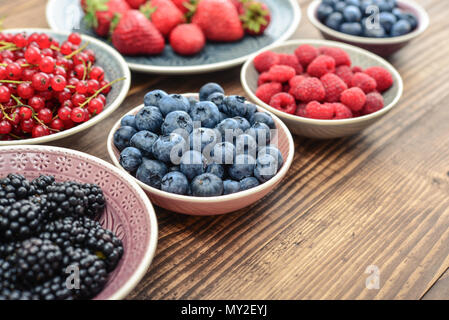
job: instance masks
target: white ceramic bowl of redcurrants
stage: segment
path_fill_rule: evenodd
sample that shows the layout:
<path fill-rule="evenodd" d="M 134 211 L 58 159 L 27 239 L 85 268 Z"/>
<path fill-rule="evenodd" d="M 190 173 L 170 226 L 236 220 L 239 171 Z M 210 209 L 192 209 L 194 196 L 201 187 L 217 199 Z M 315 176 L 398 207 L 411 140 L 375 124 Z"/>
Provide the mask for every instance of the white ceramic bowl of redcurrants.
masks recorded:
<path fill-rule="evenodd" d="M 292 137 L 286 126 L 274 115 L 247 101 L 244 97 L 234 95 L 225 96 L 223 88 L 214 82 L 203 86 L 197 94 L 168 94 L 161 90 L 150 91 L 145 97 L 144 105 L 139 106 L 132 110 L 113 127 L 108 138 L 108 149 L 110 157 L 115 165 L 128 173 L 146 192 L 155 204 L 171 211 L 193 215 L 217 215 L 232 212 L 248 206 L 259 200 L 275 188 L 285 176 L 292 162 L 294 154 L 294 145 Z"/>
<path fill-rule="evenodd" d="M 16 145 L 45 143 L 67 137 L 80 132 L 100 122 L 118 108 L 125 98 L 130 86 L 131 75 L 128 67 L 122 56 L 109 46 L 89 36 L 59 32 L 46 29 L 10 29 L 0 32 L 0 145 Z"/>

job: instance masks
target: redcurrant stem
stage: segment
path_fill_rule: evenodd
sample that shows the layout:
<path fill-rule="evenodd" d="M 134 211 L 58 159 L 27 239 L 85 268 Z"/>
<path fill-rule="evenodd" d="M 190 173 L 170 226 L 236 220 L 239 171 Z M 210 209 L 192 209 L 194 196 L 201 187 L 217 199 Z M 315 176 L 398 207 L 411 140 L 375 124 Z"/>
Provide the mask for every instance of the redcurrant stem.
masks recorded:
<path fill-rule="evenodd" d="M 67 85 L 66 88 L 71 89 L 75 89 L 76 87 L 72 85 Z"/>
<path fill-rule="evenodd" d="M 123 77 L 112 81 L 98 90 L 90 97 L 83 103 L 78 107 L 82 108 L 86 105 L 92 100 L 95 98 L 105 89 L 120 81 L 122 81 L 126 79 L 127 78 Z"/>
<path fill-rule="evenodd" d="M 60 48 L 53 45 L 50 46 L 51 49 L 56 51 L 60 51 Z"/>
<path fill-rule="evenodd" d="M 82 69 L 84 69 L 83 72 L 83 76 L 82 80 L 83 82 L 86 78 L 87 74 L 87 68 L 86 64 L 84 60 L 81 60 L 84 68 Z"/>
<path fill-rule="evenodd" d="M 18 84 L 25 83 L 25 82 L 32 83 L 28 81 L 23 81 L 7 80 L 0 80 L 0 83 L 7 83 Z"/>
<path fill-rule="evenodd" d="M 70 59 L 77 54 L 83 51 L 89 44 L 89 42 L 86 42 L 85 44 L 76 50 L 74 51 L 70 54 L 65 56 L 66 59 Z"/>
<path fill-rule="evenodd" d="M 24 68 L 32 66 L 33 65 L 27 64 L 21 64 L 20 66 Z M 0 64 L 0 66 L 6 67 L 9 65 L 7 64 Z"/>
<path fill-rule="evenodd" d="M 22 138 L 14 134 L 10 133 L 9 132 L 9 136 L 10 136 L 16 139 L 16 140 L 20 140 Z"/>
<path fill-rule="evenodd" d="M 11 98 L 16 101 L 17 104 L 19 105 L 23 105 L 22 101 L 17 97 L 13 95 L 11 95 Z"/>

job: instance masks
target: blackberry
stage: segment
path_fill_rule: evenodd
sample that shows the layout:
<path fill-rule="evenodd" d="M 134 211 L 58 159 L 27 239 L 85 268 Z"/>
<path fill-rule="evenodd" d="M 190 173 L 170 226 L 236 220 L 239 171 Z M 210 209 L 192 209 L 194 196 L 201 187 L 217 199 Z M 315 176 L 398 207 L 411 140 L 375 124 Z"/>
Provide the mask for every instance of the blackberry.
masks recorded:
<path fill-rule="evenodd" d="M 42 222 L 44 217 L 40 206 L 39 205 L 28 200 L 21 200 L 11 205 L 4 208 L 0 213 L 0 238 L 8 241 L 27 238 L 35 234 L 40 231 Z"/>
<path fill-rule="evenodd" d="M 73 291 L 67 287 L 66 278 L 59 276 L 57 276 L 37 286 L 33 290 L 33 294 L 37 296 L 39 300 L 74 300 L 75 296 Z"/>
<path fill-rule="evenodd" d="M 33 180 L 32 180 L 31 184 L 34 186 L 36 194 L 37 194 L 41 195 L 47 193 L 46 188 L 51 185 L 55 182 L 55 178 L 52 176 L 51 176 L 42 175 L 37 178 Z"/>
<path fill-rule="evenodd" d="M 23 242 L 8 259 L 16 273 L 18 279 L 21 279 L 21 282 L 26 285 L 32 285 L 44 282 L 46 280 L 56 275 L 60 271 L 62 259 L 62 253 L 61 249 L 50 241 L 36 238 L 32 238 Z"/>
<path fill-rule="evenodd" d="M 83 189 L 78 183 L 72 182 L 65 182 L 63 183 L 55 183 L 46 187 L 48 205 L 47 207 L 50 219 L 65 217 L 69 216 L 76 217 L 86 214 L 88 206 L 88 199 Z"/>
<path fill-rule="evenodd" d="M 86 212 L 87 217 L 95 218 L 98 214 L 102 213 L 106 205 L 106 201 L 103 192 L 100 187 L 94 184 L 83 184 L 82 187 L 88 200 L 88 204 Z"/>
<path fill-rule="evenodd" d="M 30 291 L 26 290 L 12 289 L 14 290 L 10 289 L 5 288 L 5 289 L 0 290 L 0 301 L 5 300 L 37 300 L 39 299 L 37 295 Z"/>
<path fill-rule="evenodd" d="M 0 259 L 6 258 L 7 257 L 14 253 L 15 250 L 20 246 L 20 242 L 8 242 L 4 243 L 1 243 L 0 246 Z"/>
<path fill-rule="evenodd" d="M 15 174 L 9 174 L 8 176 L 0 180 L 0 205 L 6 206 L 14 203 L 15 202 L 26 198 L 35 191 L 35 189 L 26 178 L 21 175 Z"/>
<path fill-rule="evenodd" d="M 63 264 L 66 268 L 66 274 L 68 274 L 74 270 L 78 270 L 79 282 L 75 281 L 70 283 L 76 287 L 73 289 L 77 298 L 88 299 L 95 297 L 104 287 L 108 279 L 108 274 L 105 263 L 98 257 L 92 254 L 86 249 L 72 247 L 67 249 L 66 249 L 63 261 Z M 78 288 L 75 286 L 79 285 Z"/>
<path fill-rule="evenodd" d="M 63 250 L 69 247 L 76 245 L 82 245 L 84 242 L 86 237 L 87 231 L 80 220 L 72 217 L 67 217 L 53 221 L 52 221 L 45 226 L 43 232 L 39 236 L 39 238 L 51 241 L 57 245 Z"/>

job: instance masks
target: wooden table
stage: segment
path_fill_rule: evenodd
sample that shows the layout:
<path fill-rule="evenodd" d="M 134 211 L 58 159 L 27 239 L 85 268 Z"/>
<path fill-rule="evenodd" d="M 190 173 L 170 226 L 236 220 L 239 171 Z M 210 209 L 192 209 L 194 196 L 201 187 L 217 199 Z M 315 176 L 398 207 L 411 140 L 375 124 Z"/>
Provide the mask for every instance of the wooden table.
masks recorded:
<path fill-rule="evenodd" d="M 146 276 L 130 295 L 130 299 L 418 299 L 449 298 L 449 143 L 449 48 L 447 38 L 449 7 L 445 1 L 418 0 L 430 13 L 431 25 L 426 34 L 389 59 L 402 75 L 405 85 L 404 95 L 397 107 L 385 118 L 359 135 L 339 140 L 317 141 L 295 137 L 296 153 L 293 165 L 284 182 L 265 199 L 246 209 L 220 217 L 189 217 L 157 209 L 160 231 L 157 254 Z M 54 144 L 86 152 L 107 160 L 106 137 L 113 123 L 129 110 L 142 102 L 145 93 L 157 87 L 175 93 L 197 91 L 204 82 L 215 81 L 221 83 L 228 94 L 244 94 L 239 79 L 239 67 L 227 71 L 195 76 L 164 76 L 133 74 L 132 87 L 126 100 L 117 112 L 97 126 L 74 137 Z M 3 27 L 45 27 L 45 0 L 0 0 L 0 16 L 7 16 Z M 300 0 L 304 17 L 294 38 L 321 38 L 305 16 L 305 9 L 310 1 Z M 376 266 L 380 274 L 380 289 L 366 289 L 366 281 L 369 276 L 365 272 L 369 266 Z"/>

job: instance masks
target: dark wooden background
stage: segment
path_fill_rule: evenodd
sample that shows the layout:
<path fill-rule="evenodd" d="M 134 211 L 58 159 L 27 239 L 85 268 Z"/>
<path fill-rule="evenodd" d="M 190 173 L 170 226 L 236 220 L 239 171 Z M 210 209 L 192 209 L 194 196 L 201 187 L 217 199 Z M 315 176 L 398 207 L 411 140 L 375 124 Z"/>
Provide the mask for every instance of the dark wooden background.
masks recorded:
<path fill-rule="evenodd" d="M 402 75 L 405 85 L 404 95 L 399 104 L 387 117 L 359 135 L 339 140 L 317 141 L 295 137 L 296 155 L 291 169 L 281 186 L 260 202 L 241 211 L 219 217 L 188 217 L 157 209 L 160 231 L 157 254 L 147 274 L 128 298 L 135 299 L 420 299 L 449 298 L 449 137 L 449 46 L 447 42 L 449 23 L 449 2 L 436 0 L 418 0 L 430 13 L 431 25 L 426 33 L 389 59 Z M 239 82 L 240 67 L 226 71 L 196 76 L 165 76 L 133 74 L 132 87 L 126 100 L 116 113 L 92 129 L 56 144 L 86 152 L 107 160 L 106 137 L 112 125 L 127 111 L 140 104 L 146 91 L 158 88 L 175 93 L 197 91 L 206 81 L 220 82 L 229 94 L 245 94 Z M 4 28 L 45 27 L 45 0 L 0 0 L 0 16 L 6 16 Z M 300 0 L 303 18 L 294 38 L 321 38 L 318 33 L 307 20 L 306 9 L 310 1 Z M 380 274 L 380 289 L 368 290 L 364 284 L 368 276 L 365 271 L 369 265 L 378 266 Z"/>

